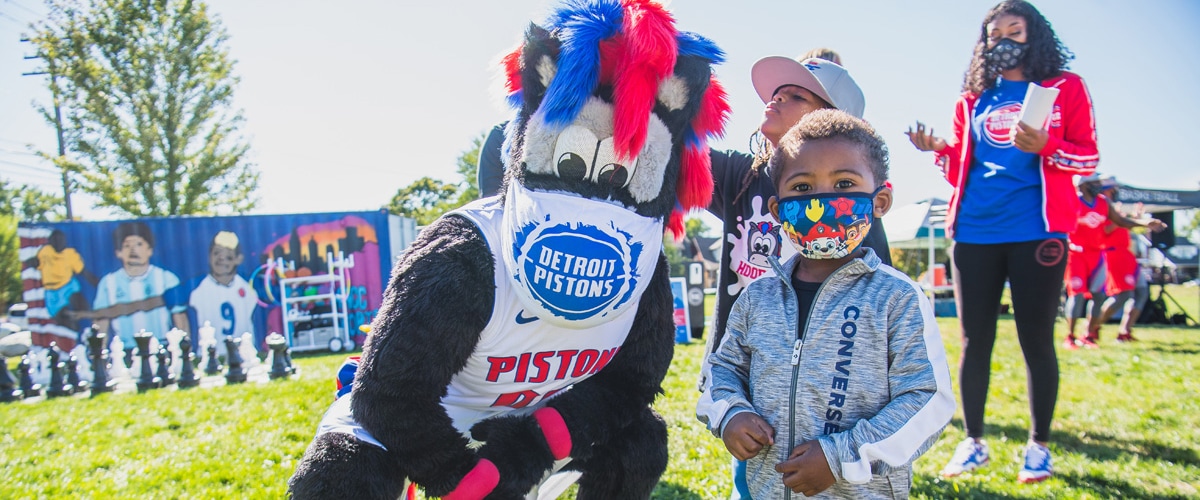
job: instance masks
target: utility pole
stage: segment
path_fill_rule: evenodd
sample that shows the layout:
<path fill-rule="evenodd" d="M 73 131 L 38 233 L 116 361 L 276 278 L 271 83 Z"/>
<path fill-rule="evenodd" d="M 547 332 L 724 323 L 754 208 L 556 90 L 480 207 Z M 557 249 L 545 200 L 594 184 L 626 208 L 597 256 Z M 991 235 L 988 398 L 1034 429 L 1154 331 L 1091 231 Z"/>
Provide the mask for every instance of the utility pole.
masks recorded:
<path fill-rule="evenodd" d="M 50 75 L 51 81 L 51 90 L 53 102 L 54 116 L 58 147 L 58 155 L 61 160 L 65 155 L 65 148 L 63 127 L 60 108 L 59 91 L 54 63 L 53 59 L 46 59 L 49 71 L 39 71 L 22 73 L 23 76 Z M 68 221 L 74 220 L 71 201 L 71 189 L 69 176 L 66 168 L 60 165 L 65 207 L 65 214 Z M 24 56 L 26 60 L 43 58 L 40 56 Z M 21 42 L 29 42 L 29 38 L 22 38 Z"/>

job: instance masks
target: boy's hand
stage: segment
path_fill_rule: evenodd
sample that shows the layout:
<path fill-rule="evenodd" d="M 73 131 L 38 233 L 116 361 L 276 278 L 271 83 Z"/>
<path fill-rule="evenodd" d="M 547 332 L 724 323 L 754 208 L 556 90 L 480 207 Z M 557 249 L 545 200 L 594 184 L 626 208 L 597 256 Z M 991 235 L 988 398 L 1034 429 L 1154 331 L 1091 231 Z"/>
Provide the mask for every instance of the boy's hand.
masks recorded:
<path fill-rule="evenodd" d="M 757 455 L 765 445 L 773 445 L 775 431 L 763 418 L 752 412 L 747 411 L 735 415 L 726 426 L 722 435 L 722 439 L 727 449 L 739 460 L 747 460 Z"/>
<path fill-rule="evenodd" d="M 782 473 L 784 485 L 793 491 L 811 497 L 827 489 L 836 482 L 818 440 L 803 442 L 795 447 L 789 455 L 789 459 L 776 465 L 776 471 Z"/>

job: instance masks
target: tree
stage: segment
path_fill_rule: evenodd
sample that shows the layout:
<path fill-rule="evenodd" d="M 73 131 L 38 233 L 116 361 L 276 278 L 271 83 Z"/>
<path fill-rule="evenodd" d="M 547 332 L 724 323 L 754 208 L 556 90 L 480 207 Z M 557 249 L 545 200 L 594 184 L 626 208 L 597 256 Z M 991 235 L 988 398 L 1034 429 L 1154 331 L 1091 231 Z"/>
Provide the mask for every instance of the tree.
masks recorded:
<path fill-rule="evenodd" d="M 22 280 L 20 275 L 21 263 L 19 256 L 19 239 L 17 235 L 17 219 L 10 214 L 0 214 L 0 304 L 7 312 L 7 305 L 22 301 L 21 298 L 23 289 Z"/>
<path fill-rule="evenodd" d="M 12 217 L 14 221 L 49 222 L 61 220 L 65 218 L 62 210 L 64 205 L 62 197 L 41 190 L 35 187 L 27 185 L 12 186 L 7 180 L 0 179 L 0 215 Z"/>
<path fill-rule="evenodd" d="M 685 220 L 685 229 L 686 237 L 689 239 L 695 238 L 707 234 L 710 229 L 702 219 L 698 217 L 691 217 Z"/>
<path fill-rule="evenodd" d="M 80 177 L 79 188 L 99 198 L 98 206 L 111 207 L 135 217 L 246 212 L 258 202 L 253 194 L 260 176 L 245 158 L 249 146 L 237 131 L 243 120 L 240 111 L 231 110 L 233 90 L 238 80 L 232 73 L 234 63 L 224 45 L 227 39 L 223 26 L 209 15 L 205 2 L 187 0 L 47 0 L 50 18 L 34 26 L 32 40 L 45 64 L 48 86 L 62 109 L 64 136 L 70 159 L 43 152 L 44 156 Z M 38 108 L 50 123 L 54 123 L 53 108 Z"/>
<path fill-rule="evenodd" d="M 418 225 L 427 225 L 443 213 L 459 207 L 479 198 L 480 194 L 477 177 L 478 160 L 486 133 L 473 138 L 471 147 L 460 154 L 456 161 L 456 172 L 463 177 L 458 184 L 450 184 L 428 177 L 423 177 L 400 189 L 385 208 L 391 213 L 415 219 Z"/>
<path fill-rule="evenodd" d="M 427 225 L 449 209 L 453 209 L 451 205 L 459 191 L 457 186 L 428 177 L 423 177 L 400 189 L 386 208 L 391 213 L 415 219 L 418 226 Z"/>

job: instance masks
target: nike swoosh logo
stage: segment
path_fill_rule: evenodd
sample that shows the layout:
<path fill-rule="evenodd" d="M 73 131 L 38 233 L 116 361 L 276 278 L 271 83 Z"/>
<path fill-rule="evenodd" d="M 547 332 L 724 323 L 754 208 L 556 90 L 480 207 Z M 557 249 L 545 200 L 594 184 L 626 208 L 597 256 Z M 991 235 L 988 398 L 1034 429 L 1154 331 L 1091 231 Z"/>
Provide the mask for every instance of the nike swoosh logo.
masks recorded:
<path fill-rule="evenodd" d="M 524 317 L 524 309 L 517 314 L 515 320 L 517 324 L 526 324 L 530 323 L 539 319 L 538 317 Z"/>

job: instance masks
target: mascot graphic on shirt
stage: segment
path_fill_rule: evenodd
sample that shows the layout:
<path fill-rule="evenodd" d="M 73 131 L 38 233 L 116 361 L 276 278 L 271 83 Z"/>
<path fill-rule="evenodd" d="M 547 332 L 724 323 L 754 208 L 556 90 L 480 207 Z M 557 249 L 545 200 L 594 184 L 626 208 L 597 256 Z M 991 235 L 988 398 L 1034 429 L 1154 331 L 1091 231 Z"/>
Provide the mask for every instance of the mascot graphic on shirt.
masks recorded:
<path fill-rule="evenodd" d="M 671 17 L 660 5 L 646 0 L 573 1 L 553 13 L 543 25 L 530 25 L 521 46 L 503 59 L 510 102 L 518 111 L 508 127 L 503 149 L 506 166 L 505 194 L 473 202 L 427 225 L 397 264 L 348 391 L 329 408 L 288 486 L 294 498 L 397 498 L 419 485 L 427 495 L 455 499 L 526 499 L 549 474 L 559 470 L 579 472 L 579 498 L 611 499 L 648 498 L 667 464 L 667 426 L 651 409 L 674 352 L 674 330 L 668 268 L 661 251 L 664 227 L 681 236 L 685 211 L 707 205 L 713 189 L 707 140 L 721 133 L 729 108 L 710 68 L 723 58 L 719 48 L 700 36 L 676 30 Z"/>

